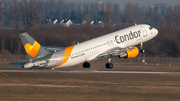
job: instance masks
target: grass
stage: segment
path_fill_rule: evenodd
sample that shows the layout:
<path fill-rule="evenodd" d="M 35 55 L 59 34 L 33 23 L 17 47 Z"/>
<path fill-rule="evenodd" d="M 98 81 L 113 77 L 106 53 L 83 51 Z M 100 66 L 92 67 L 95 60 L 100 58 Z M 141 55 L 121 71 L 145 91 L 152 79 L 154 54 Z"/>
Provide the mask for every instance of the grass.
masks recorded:
<path fill-rule="evenodd" d="M 42 72 L 36 73 L 18 73 L 8 72 L 4 74 L 9 76 L 4 76 L 0 74 L 0 101 L 37 101 L 41 100 L 46 101 L 89 101 L 145 101 L 179 101 L 180 97 L 180 74 L 128 74 L 124 73 L 120 74 L 92 73 L 60 73 L 54 72 L 46 73 Z M 149 63 L 147 65 L 140 63 L 131 63 L 131 65 L 125 62 L 123 63 L 118 63 L 114 64 L 114 69 L 119 70 L 147 70 L 152 71 L 156 70 L 165 71 L 179 71 L 179 64 L 172 64 L 171 68 L 166 63 L 162 63 L 158 66 L 153 63 Z M 104 69 L 104 61 L 93 61 L 91 69 Z M 22 68 L 20 67 L 7 66 L 7 63 L 1 62 L 0 68 Z M 81 64 L 73 67 L 63 68 L 61 69 L 82 69 Z"/>
<path fill-rule="evenodd" d="M 31 100 L 35 101 L 42 100 L 46 101 L 51 100 L 57 100 L 61 99 L 61 101 L 65 101 L 69 100 L 72 101 L 76 100 L 97 101 L 101 100 L 110 101 L 116 101 L 120 99 L 124 101 L 141 101 L 145 100 L 150 101 L 154 100 L 157 101 L 164 101 L 162 100 L 171 101 L 178 101 L 180 98 L 179 93 L 180 95 L 180 83 L 179 79 L 180 75 L 174 74 L 105 74 L 83 73 L 78 74 L 76 73 L 20 73 L 6 73 L 10 76 L 6 77 L 0 77 L 0 99 L 8 101 L 13 100 Z"/>

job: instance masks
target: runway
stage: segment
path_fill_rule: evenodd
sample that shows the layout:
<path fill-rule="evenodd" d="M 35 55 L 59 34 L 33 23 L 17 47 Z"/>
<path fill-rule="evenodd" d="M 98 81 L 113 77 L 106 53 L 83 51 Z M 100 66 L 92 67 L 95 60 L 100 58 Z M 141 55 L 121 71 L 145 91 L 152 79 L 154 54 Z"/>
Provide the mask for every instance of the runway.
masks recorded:
<path fill-rule="evenodd" d="M 30 69 L 0 69 L 0 72 L 20 72 L 29 73 L 27 72 L 32 73 L 129 73 L 144 74 L 180 74 L 180 71 L 140 71 L 142 70 L 133 71 L 129 70 L 131 71 L 121 70 L 68 70 L 62 69 L 64 70 L 60 69 L 54 69 L 56 70 L 47 69 L 32 69 L 34 70 Z"/>

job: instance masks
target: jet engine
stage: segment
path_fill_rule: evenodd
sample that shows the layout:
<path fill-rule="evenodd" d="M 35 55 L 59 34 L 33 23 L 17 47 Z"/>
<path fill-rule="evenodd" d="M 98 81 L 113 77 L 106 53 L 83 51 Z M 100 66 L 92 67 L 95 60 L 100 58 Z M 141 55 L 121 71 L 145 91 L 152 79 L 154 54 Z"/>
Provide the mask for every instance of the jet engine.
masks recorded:
<path fill-rule="evenodd" d="M 23 68 L 31 68 L 35 65 L 31 62 L 30 62 L 26 63 L 26 64 L 21 67 Z"/>
<path fill-rule="evenodd" d="M 124 52 L 120 54 L 119 53 L 119 58 L 124 58 L 129 59 L 127 58 L 132 58 L 136 57 L 139 53 L 139 51 L 137 47 L 135 46 L 134 46 L 130 48 Z"/>

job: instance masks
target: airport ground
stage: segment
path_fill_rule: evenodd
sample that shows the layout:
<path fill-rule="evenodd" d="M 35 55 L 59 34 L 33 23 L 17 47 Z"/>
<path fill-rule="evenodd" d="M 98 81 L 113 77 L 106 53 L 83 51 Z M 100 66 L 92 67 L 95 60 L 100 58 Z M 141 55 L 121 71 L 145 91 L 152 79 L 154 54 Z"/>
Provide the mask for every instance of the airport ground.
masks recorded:
<path fill-rule="evenodd" d="M 87 69 L 82 68 L 81 64 L 76 66 L 59 69 L 56 69 L 60 71 L 67 70 L 77 70 L 81 71 L 86 70 L 86 72 L 75 73 L 76 72 L 64 72 L 66 73 L 58 72 L 54 72 L 50 69 L 45 71 L 51 71 L 49 72 L 32 72 L 15 72 L 0 72 L 0 101 L 25 101 L 23 100 L 32 101 L 39 101 L 37 100 L 49 101 L 94 101 L 145 101 L 143 100 L 150 101 L 179 101 L 180 97 L 180 74 L 178 73 L 117 73 L 97 73 L 87 72 L 93 70 L 108 70 L 104 66 L 107 61 L 92 61 L 91 64 L 91 68 Z M 121 62 L 112 61 L 114 64 L 114 68 L 111 70 L 142 71 L 180 71 L 180 63 L 155 63 L 125 62 Z M 21 69 L 21 66 L 16 66 L 6 65 L 10 62 L 15 60 L 0 60 L 0 69 Z"/>

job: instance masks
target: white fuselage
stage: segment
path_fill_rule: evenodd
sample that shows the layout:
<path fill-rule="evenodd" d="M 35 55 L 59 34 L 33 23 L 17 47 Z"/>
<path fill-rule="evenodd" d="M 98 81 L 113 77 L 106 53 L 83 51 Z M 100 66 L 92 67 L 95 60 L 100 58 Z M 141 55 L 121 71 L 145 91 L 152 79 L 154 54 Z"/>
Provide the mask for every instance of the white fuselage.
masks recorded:
<path fill-rule="evenodd" d="M 120 30 L 106 35 L 83 42 L 70 47 L 70 48 L 65 49 L 64 57 L 58 58 L 64 61 L 65 62 L 61 63 L 55 67 L 64 67 L 71 66 L 87 61 L 91 61 L 95 59 L 98 55 L 106 51 L 114 48 L 117 47 L 121 49 L 121 48 L 125 48 L 140 44 L 145 42 L 153 38 L 157 35 L 158 31 L 154 28 L 150 29 L 152 28 L 148 25 L 144 24 L 139 24 L 141 25 L 137 25 Z M 59 55 L 62 52 L 56 53 L 53 54 Z"/>

